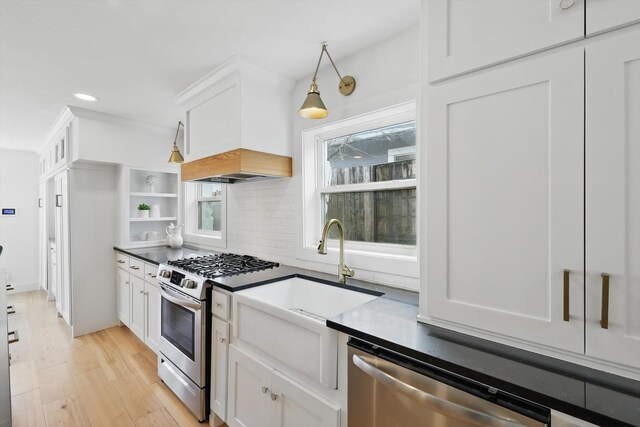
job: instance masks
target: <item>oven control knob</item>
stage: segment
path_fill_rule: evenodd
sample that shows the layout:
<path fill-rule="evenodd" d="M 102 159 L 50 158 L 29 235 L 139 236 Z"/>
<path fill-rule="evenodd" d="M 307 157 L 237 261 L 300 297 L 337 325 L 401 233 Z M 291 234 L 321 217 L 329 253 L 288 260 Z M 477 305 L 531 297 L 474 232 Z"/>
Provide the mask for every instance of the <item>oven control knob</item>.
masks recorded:
<path fill-rule="evenodd" d="M 159 274 L 161 278 L 170 278 L 171 274 L 171 272 L 167 270 L 161 270 Z"/>
<path fill-rule="evenodd" d="M 189 279 L 183 279 L 181 282 L 181 287 L 188 288 L 186 289 L 191 289 L 196 288 L 197 284 L 197 282 L 193 280 Z"/>

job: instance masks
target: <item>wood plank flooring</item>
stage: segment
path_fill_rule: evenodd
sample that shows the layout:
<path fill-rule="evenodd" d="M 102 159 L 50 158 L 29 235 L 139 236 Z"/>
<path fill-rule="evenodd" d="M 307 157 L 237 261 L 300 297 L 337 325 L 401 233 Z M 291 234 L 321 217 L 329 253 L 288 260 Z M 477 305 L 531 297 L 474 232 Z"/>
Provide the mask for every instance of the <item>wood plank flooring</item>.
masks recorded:
<path fill-rule="evenodd" d="M 55 303 L 46 301 L 46 293 L 41 291 L 8 295 L 9 303 L 14 305 L 17 313 L 9 316 L 9 330 L 19 330 L 20 341 L 9 346 L 12 357 L 11 376 L 13 426 L 62 426 L 66 427 L 81 426 L 202 426 L 189 411 L 162 382 L 156 374 L 156 355 L 125 327 L 116 327 L 73 339 L 69 329 L 62 318 L 57 317 Z"/>

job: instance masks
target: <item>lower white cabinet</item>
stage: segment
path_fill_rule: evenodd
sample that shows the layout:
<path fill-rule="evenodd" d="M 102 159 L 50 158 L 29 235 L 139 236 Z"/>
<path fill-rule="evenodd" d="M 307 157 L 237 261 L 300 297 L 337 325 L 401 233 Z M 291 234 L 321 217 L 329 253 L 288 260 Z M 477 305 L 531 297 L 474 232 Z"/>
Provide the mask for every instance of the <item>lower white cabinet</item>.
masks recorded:
<path fill-rule="evenodd" d="M 227 401 L 227 390 L 228 378 L 227 374 L 229 342 L 229 323 L 223 320 L 213 317 L 212 338 L 211 398 L 210 407 L 223 421 L 226 421 Z"/>
<path fill-rule="evenodd" d="M 279 427 L 294 427 L 298 426 L 313 427 L 338 427 L 340 423 L 340 408 L 321 397 L 233 345 L 229 349 L 229 379 L 227 423 L 230 427 L 258 427 L 262 426 Z"/>
<path fill-rule="evenodd" d="M 158 316 L 159 308 L 159 291 L 157 285 L 145 281 L 135 276 L 130 275 L 131 291 L 131 317 L 130 328 L 134 334 L 156 352 L 159 333 L 159 320 Z"/>
<path fill-rule="evenodd" d="M 130 298 L 131 294 L 129 278 L 129 272 L 120 268 L 116 268 L 117 294 L 117 303 L 118 317 L 121 322 L 128 327 L 130 326 Z"/>
<path fill-rule="evenodd" d="M 159 289 L 153 273 L 145 276 L 144 271 L 152 272 L 157 268 L 151 264 L 147 264 L 116 252 L 116 266 L 117 309 L 120 322 L 131 329 L 135 335 L 155 352 L 157 352 L 159 333 Z M 142 278 L 149 278 L 149 282 Z"/>

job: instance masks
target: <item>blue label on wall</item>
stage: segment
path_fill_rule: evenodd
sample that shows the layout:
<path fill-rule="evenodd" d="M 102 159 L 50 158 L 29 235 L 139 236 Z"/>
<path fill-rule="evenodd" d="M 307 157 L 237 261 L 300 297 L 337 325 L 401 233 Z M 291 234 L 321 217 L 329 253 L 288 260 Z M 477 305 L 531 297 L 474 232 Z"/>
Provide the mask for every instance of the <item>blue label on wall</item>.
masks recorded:
<path fill-rule="evenodd" d="M 2 215 L 15 215 L 16 213 L 16 209 L 14 208 L 2 208 Z"/>

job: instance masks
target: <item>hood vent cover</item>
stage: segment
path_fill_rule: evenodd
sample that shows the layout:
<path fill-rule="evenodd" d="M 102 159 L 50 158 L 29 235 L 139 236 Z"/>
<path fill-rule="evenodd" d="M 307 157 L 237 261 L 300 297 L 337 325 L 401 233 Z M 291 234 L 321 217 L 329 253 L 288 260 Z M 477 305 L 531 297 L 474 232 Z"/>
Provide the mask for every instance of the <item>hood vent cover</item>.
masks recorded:
<path fill-rule="evenodd" d="M 234 150 L 200 159 L 182 164 L 182 181 L 191 181 L 230 183 L 248 182 L 274 178 L 287 177 L 292 177 L 292 159 L 289 157 L 240 148 Z"/>

